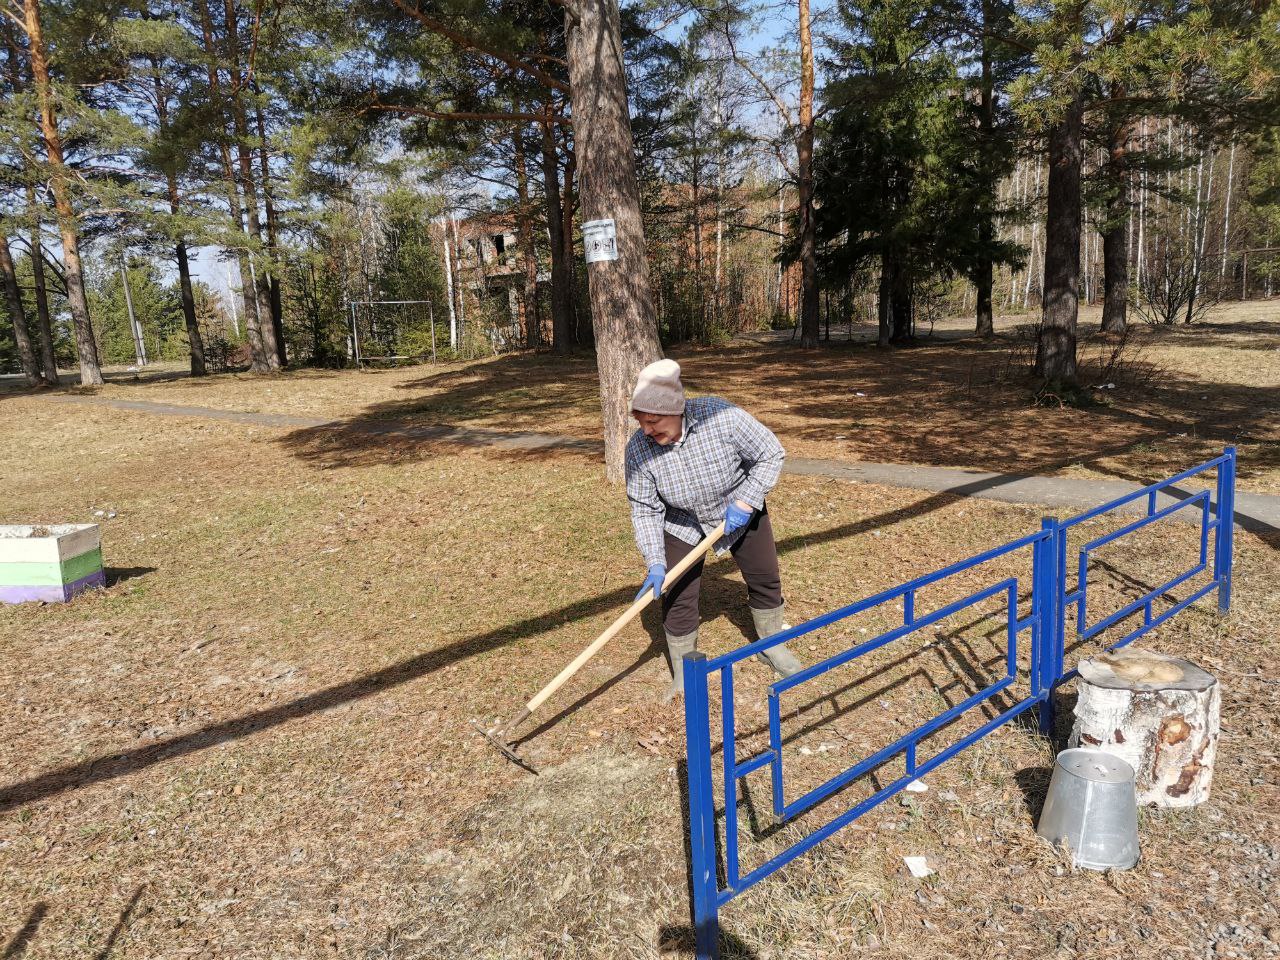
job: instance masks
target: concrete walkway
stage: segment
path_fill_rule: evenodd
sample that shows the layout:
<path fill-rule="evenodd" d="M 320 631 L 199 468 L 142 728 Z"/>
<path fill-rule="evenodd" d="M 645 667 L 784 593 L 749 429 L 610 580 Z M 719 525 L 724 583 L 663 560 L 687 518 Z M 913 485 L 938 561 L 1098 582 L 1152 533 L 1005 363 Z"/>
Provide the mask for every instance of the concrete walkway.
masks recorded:
<path fill-rule="evenodd" d="M 1023 473 L 996 473 L 913 465 L 793 458 L 787 459 L 784 472 L 796 475 L 815 476 L 929 491 L 947 495 L 1082 511 L 1143 489 L 1140 485 L 1126 481 L 1034 476 Z M 49 398 L 55 402 L 104 407 L 156 415 L 194 417 L 279 428 L 328 430 L 456 443 L 465 446 L 515 450 L 566 449 L 599 455 L 603 448 L 600 442 L 542 433 L 498 431 L 485 428 L 411 424 L 395 420 L 348 421 L 102 398 L 60 395 Z M 1262 534 L 1280 532 L 1280 496 L 1237 492 L 1235 523 Z M 1158 497 L 1157 507 L 1169 506 L 1195 493 L 1195 488 L 1170 487 Z M 1198 516 L 1194 509 L 1173 512 L 1170 517 L 1196 523 Z M 1124 511 L 1139 514 L 1147 512 L 1145 498 L 1123 507 Z"/>

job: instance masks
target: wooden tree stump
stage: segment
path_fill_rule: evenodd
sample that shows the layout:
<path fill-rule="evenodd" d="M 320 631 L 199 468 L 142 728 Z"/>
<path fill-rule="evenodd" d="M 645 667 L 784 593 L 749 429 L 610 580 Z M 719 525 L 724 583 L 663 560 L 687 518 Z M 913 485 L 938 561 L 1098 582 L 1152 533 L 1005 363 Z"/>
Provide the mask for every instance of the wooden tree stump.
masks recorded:
<path fill-rule="evenodd" d="M 1216 678 L 1190 662 L 1163 654 L 1126 648 L 1086 660 L 1079 665 L 1080 679 L 1070 746 L 1097 747 L 1124 759 L 1134 768 L 1138 804 L 1166 807 L 1192 807 L 1209 798 L 1219 730 L 1220 689 Z"/>

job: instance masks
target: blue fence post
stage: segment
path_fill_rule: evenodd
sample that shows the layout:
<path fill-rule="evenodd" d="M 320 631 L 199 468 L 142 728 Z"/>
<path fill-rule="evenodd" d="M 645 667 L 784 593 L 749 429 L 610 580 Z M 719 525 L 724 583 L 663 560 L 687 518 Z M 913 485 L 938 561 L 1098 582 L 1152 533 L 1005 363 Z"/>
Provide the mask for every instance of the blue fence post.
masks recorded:
<path fill-rule="evenodd" d="M 1061 604 L 1059 600 L 1059 576 L 1058 565 L 1060 532 L 1055 518 L 1042 518 L 1042 529 L 1047 535 L 1037 543 L 1033 564 L 1033 592 L 1040 620 L 1039 637 L 1037 687 L 1045 697 L 1038 710 L 1039 728 L 1042 735 L 1050 736 L 1054 729 L 1054 688 L 1058 675 L 1057 639 L 1060 633 Z"/>
<path fill-rule="evenodd" d="M 1218 469 L 1218 487 L 1217 492 L 1218 514 L 1217 538 L 1215 547 L 1214 574 L 1218 584 L 1218 601 L 1220 611 L 1225 613 L 1230 607 L 1233 558 L 1233 536 L 1236 471 L 1236 449 L 1228 446 L 1224 451 L 1225 459 Z"/>
<path fill-rule="evenodd" d="M 707 659 L 704 653 L 697 651 L 683 657 L 686 740 L 686 756 L 695 944 L 697 960 L 719 960 L 718 899 L 715 845 L 715 805 L 712 776 Z"/>

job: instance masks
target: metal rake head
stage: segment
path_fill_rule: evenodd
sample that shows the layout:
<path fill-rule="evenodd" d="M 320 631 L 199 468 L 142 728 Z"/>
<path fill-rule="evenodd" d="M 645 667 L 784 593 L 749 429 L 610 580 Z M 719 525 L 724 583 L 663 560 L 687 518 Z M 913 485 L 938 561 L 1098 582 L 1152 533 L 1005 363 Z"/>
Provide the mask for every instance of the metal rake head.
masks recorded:
<path fill-rule="evenodd" d="M 538 770 L 516 753 L 513 745 L 501 737 L 511 725 L 496 727 L 492 730 L 487 730 L 473 720 L 472 724 L 481 735 L 505 757 L 513 763 L 530 773 L 538 776 Z"/>

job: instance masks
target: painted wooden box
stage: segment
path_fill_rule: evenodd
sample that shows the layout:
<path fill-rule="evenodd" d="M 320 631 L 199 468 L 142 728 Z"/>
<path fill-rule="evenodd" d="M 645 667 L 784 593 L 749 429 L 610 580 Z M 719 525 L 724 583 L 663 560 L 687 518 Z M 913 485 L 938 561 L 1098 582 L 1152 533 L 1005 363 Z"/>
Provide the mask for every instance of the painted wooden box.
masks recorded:
<path fill-rule="evenodd" d="M 100 527 L 96 524 L 69 524 L 65 525 L 0 525 L 0 602 L 17 603 L 30 601 L 65 602 L 84 590 L 105 586 L 105 577 L 101 552 Z"/>

